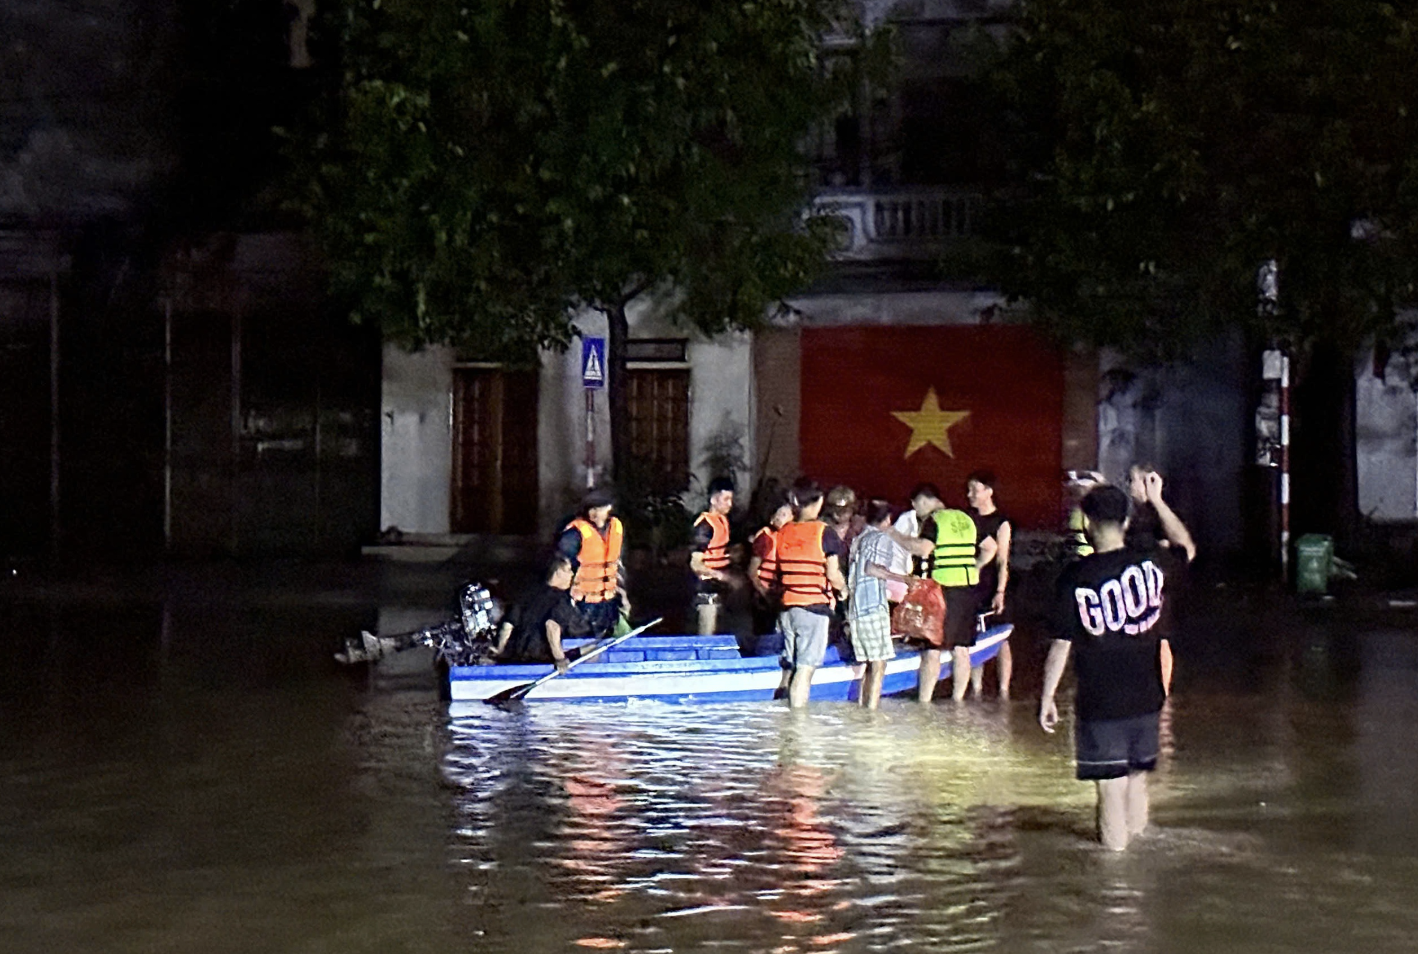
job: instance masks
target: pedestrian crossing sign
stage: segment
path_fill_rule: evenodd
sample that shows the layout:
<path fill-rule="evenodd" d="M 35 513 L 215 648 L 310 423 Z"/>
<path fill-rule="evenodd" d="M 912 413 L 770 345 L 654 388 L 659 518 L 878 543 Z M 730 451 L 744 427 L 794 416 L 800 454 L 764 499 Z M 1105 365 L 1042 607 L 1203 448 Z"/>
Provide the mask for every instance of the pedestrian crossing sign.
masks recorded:
<path fill-rule="evenodd" d="M 583 387 L 587 389 L 604 389 L 606 379 L 605 362 L 605 337 L 582 337 L 582 367 Z"/>

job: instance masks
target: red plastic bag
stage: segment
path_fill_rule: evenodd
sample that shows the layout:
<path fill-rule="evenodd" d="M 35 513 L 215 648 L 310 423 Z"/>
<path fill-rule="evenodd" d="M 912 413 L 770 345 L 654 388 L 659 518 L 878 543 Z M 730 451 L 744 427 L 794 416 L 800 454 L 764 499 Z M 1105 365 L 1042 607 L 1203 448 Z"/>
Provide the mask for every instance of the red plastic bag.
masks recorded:
<path fill-rule="evenodd" d="M 939 585 L 932 580 L 912 578 L 905 597 L 894 609 L 892 615 L 893 632 L 902 634 L 908 639 L 927 643 L 935 647 L 943 646 L 946 609 L 943 593 Z"/>

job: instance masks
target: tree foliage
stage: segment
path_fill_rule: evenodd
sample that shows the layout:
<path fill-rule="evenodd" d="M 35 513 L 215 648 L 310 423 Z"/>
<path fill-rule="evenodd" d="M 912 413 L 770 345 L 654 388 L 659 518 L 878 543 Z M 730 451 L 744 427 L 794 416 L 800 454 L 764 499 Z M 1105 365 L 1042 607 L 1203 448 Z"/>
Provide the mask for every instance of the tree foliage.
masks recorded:
<path fill-rule="evenodd" d="M 475 346 L 484 351 L 569 342 L 575 308 L 620 312 L 641 293 L 673 287 L 675 316 L 709 333 L 761 321 L 765 306 L 810 280 L 833 240 L 825 220 L 804 218 L 809 183 L 798 144 L 844 97 L 845 85 L 819 61 L 821 36 L 835 26 L 836 6 L 819 0 L 759 0 L 708 4 L 693 0 L 340 0 L 325 11 L 326 30 L 341 69 L 317 142 L 318 166 L 309 177 L 308 206 L 358 318 L 379 321 L 389 336 L 408 345 L 444 342 Z"/>
<path fill-rule="evenodd" d="M 1065 338 L 1120 346 L 1161 358 L 1222 327 L 1243 326 L 1253 340 L 1278 340 L 1350 353 L 1366 338 L 1394 339 L 1402 336 L 1401 310 L 1418 297 L 1418 4 L 1346 0 L 1142 0 L 1124 5 L 1102 0 L 1020 0 L 1016 28 L 981 76 L 997 99 L 1011 148 L 1010 186 L 996 197 L 988 231 L 998 250 L 986 271 L 1010 295 L 1027 301 L 1043 324 Z M 1280 307 L 1270 314 L 1257 309 L 1255 278 L 1258 264 L 1272 257 L 1280 263 Z"/>

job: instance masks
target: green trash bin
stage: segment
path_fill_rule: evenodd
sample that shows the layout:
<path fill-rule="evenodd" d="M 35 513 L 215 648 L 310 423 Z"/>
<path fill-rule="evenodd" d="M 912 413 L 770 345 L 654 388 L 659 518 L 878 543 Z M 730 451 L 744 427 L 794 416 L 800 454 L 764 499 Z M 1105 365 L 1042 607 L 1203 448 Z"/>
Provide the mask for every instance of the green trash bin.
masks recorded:
<path fill-rule="evenodd" d="M 1300 537 L 1296 543 L 1295 576 L 1296 591 L 1302 593 L 1325 593 L 1333 564 L 1333 540 L 1328 535 L 1316 534 L 1307 534 Z"/>

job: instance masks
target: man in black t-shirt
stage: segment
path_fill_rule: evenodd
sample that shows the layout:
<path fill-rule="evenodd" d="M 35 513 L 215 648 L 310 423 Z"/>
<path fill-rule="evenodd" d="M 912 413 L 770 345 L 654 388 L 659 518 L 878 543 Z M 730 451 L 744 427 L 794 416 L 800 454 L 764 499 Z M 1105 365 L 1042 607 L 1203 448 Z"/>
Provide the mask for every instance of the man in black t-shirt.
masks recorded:
<path fill-rule="evenodd" d="M 1128 516 L 1128 497 L 1116 487 L 1104 486 L 1092 490 L 1081 502 L 1087 531 L 1096 552 L 1068 566 L 1060 578 L 1053 621 L 1054 638 L 1046 661 L 1039 719 L 1044 731 L 1053 733 L 1059 718 L 1055 695 L 1071 651 L 1075 657 L 1077 688 L 1075 720 L 1077 778 L 1097 782 L 1099 836 L 1105 847 L 1121 851 L 1148 823 L 1147 775 L 1157 764 L 1159 714 L 1165 700 L 1160 653 L 1168 557 L 1158 548 L 1132 549 L 1124 545 Z M 1180 522 L 1163 518 L 1163 531 L 1175 535 Z"/>
<path fill-rule="evenodd" d="M 519 663 L 554 663 L 557 669 L 564 671 L 568 663 L 562 644 L 562 638 L 586 635 L 590 631 L 587 623 L 571 602 L 569 592 L 574 574 L 570 560 L 561 553 L 553 558 L 546 581 L 522 597 L 502 619 L 498 642 L 493 652 L 500 662 Z"/>

